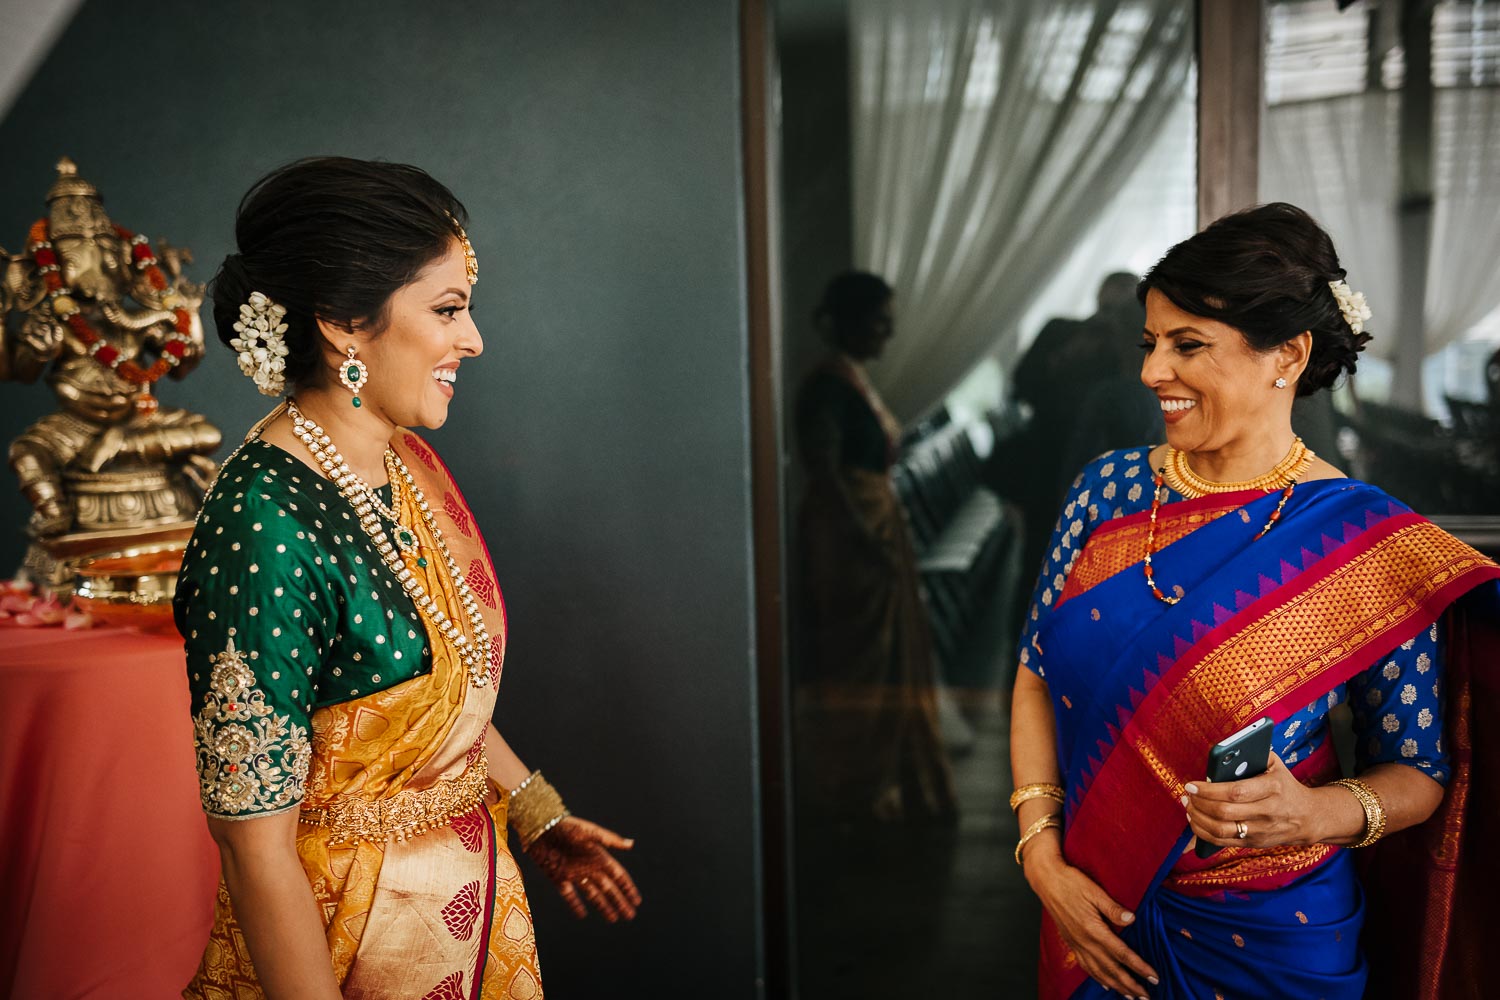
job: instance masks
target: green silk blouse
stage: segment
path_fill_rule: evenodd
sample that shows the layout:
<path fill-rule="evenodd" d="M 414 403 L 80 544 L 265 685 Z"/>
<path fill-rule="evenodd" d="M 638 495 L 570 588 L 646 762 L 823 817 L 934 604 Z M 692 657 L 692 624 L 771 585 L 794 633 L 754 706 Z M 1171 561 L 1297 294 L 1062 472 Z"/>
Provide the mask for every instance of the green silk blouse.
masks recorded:
<path fill-rule="evenodd" d="M 428 637 L 418 613 L 360 525 L 353 507 L 331 482 L 281 448 L 258 439 L 247 443 L 226 463 L 204 506 L 186 551 L 174 602 L 175 621 L 184 639 L 202 800 L 208 815 L 226 819 L 250 818 L 295 808 L 301 801 L 310 758 L 310 716 L 317 708 L 370 695 L 432 670 Z M 390 504 L 389 486 L 380 488 L 381 501 Z"/>

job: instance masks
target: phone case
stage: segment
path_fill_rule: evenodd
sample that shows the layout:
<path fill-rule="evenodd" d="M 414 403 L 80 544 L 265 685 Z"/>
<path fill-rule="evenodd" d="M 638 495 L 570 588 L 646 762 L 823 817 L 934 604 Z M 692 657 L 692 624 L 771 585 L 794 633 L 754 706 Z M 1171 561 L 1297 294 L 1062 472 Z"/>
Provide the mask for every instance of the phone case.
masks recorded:
<path fill-rule="evenodd" d="M 1265 725 L 1214 746 L 1210 751 L 1206 771 L 1211 782 L 1220 783 L 1246 779 L 1264 773 L 1271 749 L 1272 738 L 1275 730 L 1274 724 L 1267 718 Z M 1207 858 L 1221 850 L 1219 846 L 1199 840 L 1194 849 L 1198 858 Z"/>

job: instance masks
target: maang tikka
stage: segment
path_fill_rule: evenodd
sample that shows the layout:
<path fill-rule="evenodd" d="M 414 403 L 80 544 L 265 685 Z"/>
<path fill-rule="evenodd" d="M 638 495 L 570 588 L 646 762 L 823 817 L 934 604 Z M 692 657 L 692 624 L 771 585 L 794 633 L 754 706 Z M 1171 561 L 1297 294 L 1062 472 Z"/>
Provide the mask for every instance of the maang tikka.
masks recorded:
<path fill-rule="evenodd" d="M 340 366 L 339 379 L 341 384 L 353 394 L 352 405 L 357 408 L 362 407 L 362 401 L 359 394 L 360 390 L 368 383 L 369 375 L 367 365 L 356 357 L 356 348 L 351 344 L 347 349 L 347 361 Z"/>

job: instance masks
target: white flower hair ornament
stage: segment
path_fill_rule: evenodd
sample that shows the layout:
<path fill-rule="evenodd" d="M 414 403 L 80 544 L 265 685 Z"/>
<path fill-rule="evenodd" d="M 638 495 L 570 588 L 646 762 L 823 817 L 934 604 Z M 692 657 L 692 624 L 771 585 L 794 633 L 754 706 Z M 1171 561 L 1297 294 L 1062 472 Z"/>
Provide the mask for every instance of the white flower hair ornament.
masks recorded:
<path fill-rule="evenodd" d="M 1329 281 L 1329 286 L 1333 293 L 1344 319 L 1355 335 L 1360 335 L 1364 330 L 1364 322 L 1372 318 L 1373 314 L 1367 303 L 1363 293 L 1353 291 L 1344 280 Z"/>
<path fill-rule="evenodd" d="M 287 310 L 260 292 L 252 292 L 247 303 L 240 305 L 240 318 L 232 327 L 240 336 L 230 339 L 230 345 L 236 350 L 240 370 L 252 379 L 261 393 L 270 396 L 280 396 L 285 388 L 285 359 L 289 351 L 283 337 L 289 327 L 283 320 Z"/>

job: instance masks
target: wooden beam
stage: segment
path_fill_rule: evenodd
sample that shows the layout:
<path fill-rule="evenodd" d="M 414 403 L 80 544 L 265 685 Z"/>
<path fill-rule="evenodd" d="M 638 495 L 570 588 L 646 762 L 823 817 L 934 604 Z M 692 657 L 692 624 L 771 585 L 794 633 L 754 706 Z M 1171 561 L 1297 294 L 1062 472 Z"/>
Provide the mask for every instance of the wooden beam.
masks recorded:
<path fill-rule="evenodd" d="M 1251 206 L 1257 202 L 1263 85 L 1264 13 L 1261 0 L 1199 0 L 1197 14 L 1198 44 L 1198 220 L 1201 227 L 1230 212 Z"/>
<path fill-rule="evenodd" d="M 1423 365 L 1426 359 L 1425 303 L 1433 225 L 1433 146 L 1435 91 L 1432 81 L 1432 0 L 1404 0 L 1401 13 L 1401 38 L 1405 59 L 1405 73 L 1400 95 L 1398 205 L 1398 272 L 1400 287 L 1390 403 L 1417 412 L 1423 411 Z"/>
<path fill-rule="evenodd" d="M 790 792 L 788 777 L 788 689 L 786 677 L 783 568 L 782 464 L 777 243 L 779 199 L 775 181 L 779 171 L 772 95 L 776 80 L 771 11 L 766 0 L 742 0 L 740 11 L 742 125 L 750 427 L 752 541 L 758 723 L 761 855 L 759 978 L 757 996 L 775 999 L 793 994 Z"/>

